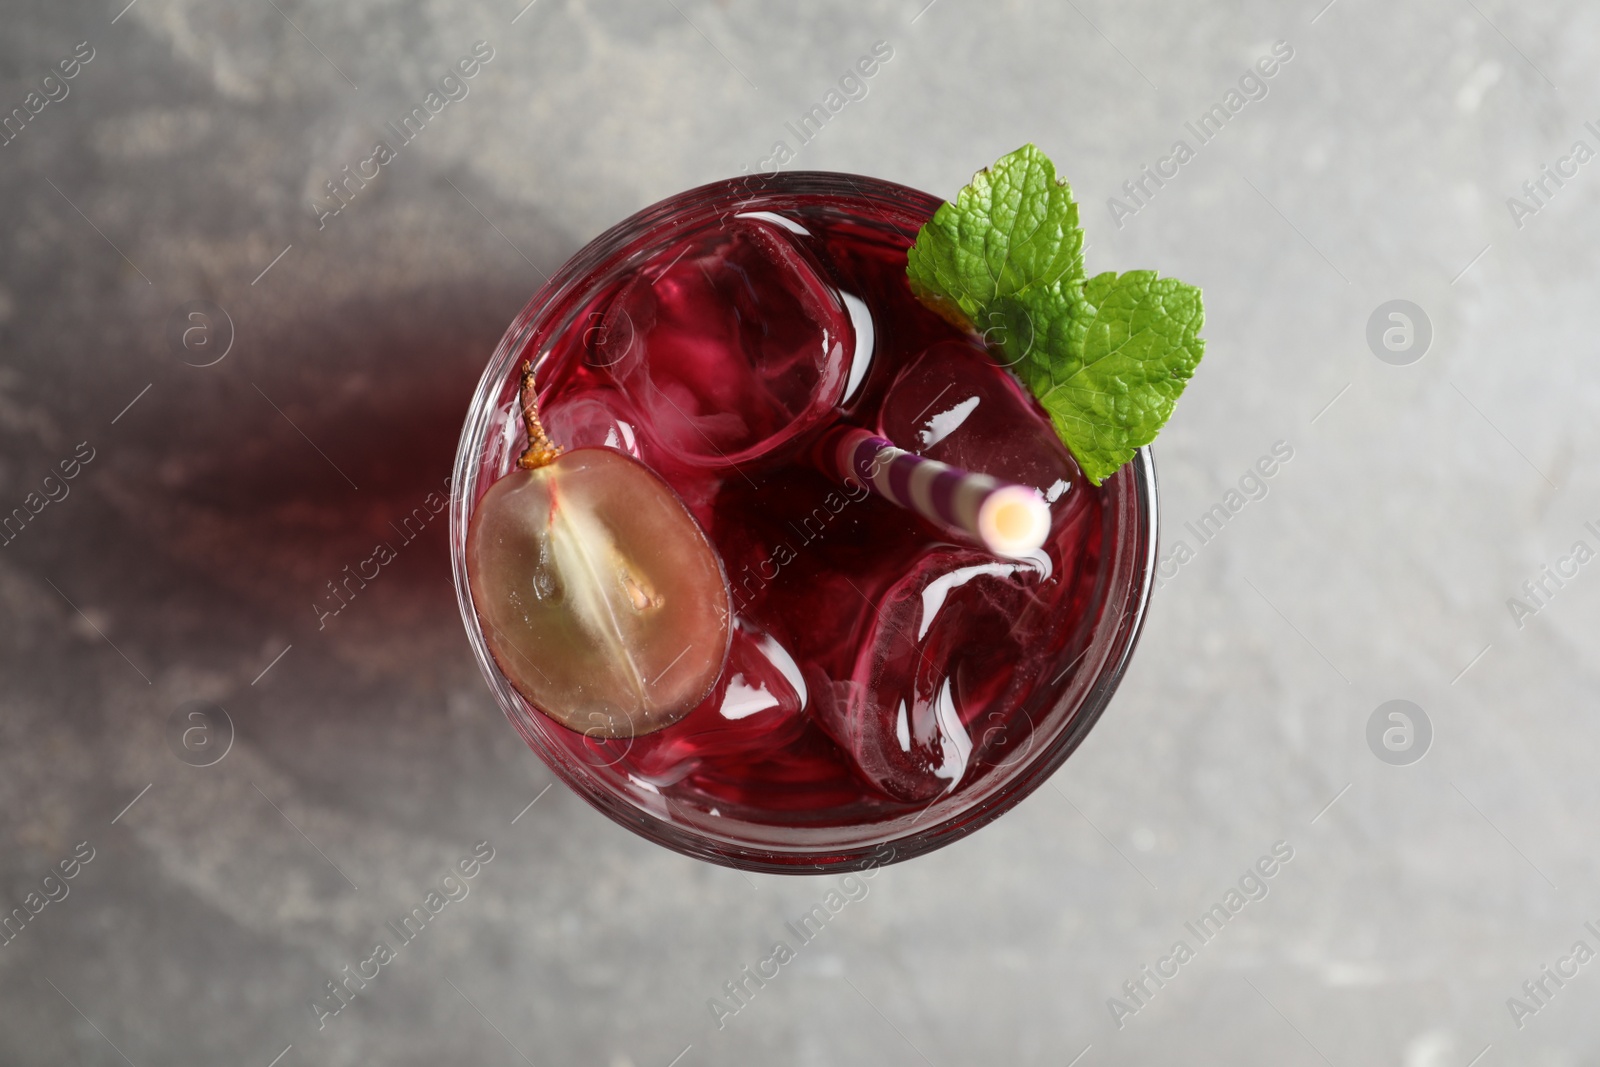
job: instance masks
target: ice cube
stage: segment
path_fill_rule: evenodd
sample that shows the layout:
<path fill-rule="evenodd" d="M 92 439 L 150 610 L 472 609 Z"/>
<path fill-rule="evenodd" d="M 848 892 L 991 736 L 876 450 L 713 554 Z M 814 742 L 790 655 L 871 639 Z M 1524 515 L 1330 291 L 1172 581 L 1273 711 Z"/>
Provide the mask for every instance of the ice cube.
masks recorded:
<path fill-rule="evenodd" d="M 840 400 L 852 362 L 854 335 L 849 312 L 812 257 L 787 230 L 761 218 L 734 218 L 720 233 L 694 235 L 641 269 L 614 297 L 590 342 L 589 363 L 606 371 L 633 403 L 659 446 L 694 465 L 719 469 L 747 462 L 782 446 L 829 416 Z"/>
<path fill-rule="evenodd" d="M 885 397 L 879 431 L 903 449 L 957 467 L 1037 489 L 1053 505 L 1082 479 L 1075 463 L 1030 394 L 977 342 L 949 340 L 932 346 L 898 375 Z"/>
<path fill-rule="evenodd" d="M 742 760 L 760 760 L 793 742 L 807 726 L 808 688 L 793 655 L 773 638 L 741 622 L 735 633 L 722 681 L 707 700 L 672 728 L 634 739 L 626 763 L 635 775 L 658 786 L 673 784 L 700 767 L 705 761 L 735 755 Z"/>
<path fill-rule="evenodd" d="M 978 550 L 943 547 L 927 551 L 885 596 L 847 681 L 813 682 L 816 721 L 853 757 L 860 775 L 890 797 L 907 802 L 929 802 L 954 790 L 973 764 L 975 752 L 1007 743 L 1006 732 L 1038 669 L 1038 651 L 1045 642 L 1029 639 L 1030 630 L 1048 616 L 1048 606 L 1039 594 L 1044 568 L 1036 561 L 1000 561 Z"/>
<path fill-rule="evenodd" d="M 637 431 L 634 426 L 637 417 L 628 412 L 626 402 L 612 390 L 594 389 L 563 397 L 541 410 L 541 420 L 551 440 L 561 447 L 568 450 L 583 447 L 608 447 L 640 458 L 641 454 Z"/>
<path fill-rule="evenodd" d="M 562 396 L 542 410 L 541 419 L 552 441 L 567 450 L 585 447 L 605 447 L 631 455 L 667 478 L 684 503 L 704 527 L 709 523 L 719 479 L 701 468 L 685 467 L 637 429 L 640 419 L 626 399 L 613 388 L 589 387 L 582 391 Z"/>

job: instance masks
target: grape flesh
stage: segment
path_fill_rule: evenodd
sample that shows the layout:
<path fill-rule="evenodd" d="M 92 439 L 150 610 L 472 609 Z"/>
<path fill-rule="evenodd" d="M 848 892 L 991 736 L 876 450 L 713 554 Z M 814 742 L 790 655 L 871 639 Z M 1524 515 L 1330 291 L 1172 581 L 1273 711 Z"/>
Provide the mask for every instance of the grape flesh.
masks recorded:
<path fill-rule="evenodd" d="M 730 642 L 730 597 L 721 562 L 701 528 L 675 493 L 659 476 L 630 456 L 610 448 L 578 448 L 535 470 L 516 469 L 495 482 L 478 502 L 468 533 L 468 577 L 487 645 L 503 673 L 534 706 L 562 724 L 595 738 L 631 737 L 656 731 L 684 717 L 706 697 L 722 673 Z"/>

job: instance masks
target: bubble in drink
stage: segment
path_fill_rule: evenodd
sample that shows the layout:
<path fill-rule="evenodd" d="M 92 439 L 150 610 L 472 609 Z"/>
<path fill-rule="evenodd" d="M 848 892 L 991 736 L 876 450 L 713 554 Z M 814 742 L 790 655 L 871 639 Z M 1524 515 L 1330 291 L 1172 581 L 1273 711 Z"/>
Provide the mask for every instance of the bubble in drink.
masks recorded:
<path fill-rule="evenodd" d="M 594 738 L 630 737 L 658 730 L 690 713 L 716 684 L 727 654 L 730 631 L 729 593 L 721 563 L 699 525 L 668 485 L 637 460 L 609 448 L 580 448 L 532 470 L 516 469 L 494 483 L 478 503 L 468 534 L 468 576 L 488 646 L 501 670 L 531 703 L 561 723 Z"/>
<path fill-rule="evenodd" d="M 589 332 L 589 363 L 610 376 L 639 411 L 661 451 L 698 466 L 725 469 L 767 455 L 830 417 L 841 397 L 854 349 L 849 311 L 810 254 L 783 228 L 761 219 L 735 219 L 718 233 L 697 233 L 637 272 L 613 298 L 598 328 Z"/>

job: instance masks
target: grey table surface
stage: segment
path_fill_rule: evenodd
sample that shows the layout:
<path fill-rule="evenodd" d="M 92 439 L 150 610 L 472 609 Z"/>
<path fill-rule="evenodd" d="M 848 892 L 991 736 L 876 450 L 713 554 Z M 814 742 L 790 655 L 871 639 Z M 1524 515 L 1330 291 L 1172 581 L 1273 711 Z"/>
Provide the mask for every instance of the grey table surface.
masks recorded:
<path fill-rule="evenodd" d="M 0 949 L 0 1063 L 9 1064 L 919 1064 L 1571 1065 L 1600 1063 L 1600 884 L 1594 642 L 1600 634 L 1600 583 L 1574 544 L 1600 547 L 1600 477 L 1580 459 L 1597 441 L 1594 304 L 1600 135 L 1600 8 L 1573 0 L 1077 2 L 621 0 L 9 1 L 0 12 L 0 113 L 28 112 L 0 153 L 0 511 L 62 491 L 0 553 L 0 906 L 40 908 Z M 976 168 L 1030 139 L 1055 157 L 1081 197 L 1094 269 L 1155 266 L 1206 287 L 1210 355 L 1158 447 L 1171 558 L 1133 669 L 1103 722 L 1052 781 L 991 827 L 936 854 L 882 871 L 777 977 L 730 1014 L 710 1004 L 839 881 L 747 875 L 678 857 L 610 824 L 554 780 L 503 720 L 472 662 L 453 598 L 442 522 L 430 527 L 345 610 L 319 627 L 313 600 L 446 477 L 467 399 L 494 342 L 544 276 L 613 221 L 678 190 L 756 166 L 878 41 L 894 55 L 786 167 L 866 172 L 950 196 Z M 494 58 L 381 174 L 320 225 L 310 204 L 480 40 Z M 495 857 L 427 929 L 321 1029 L 313 1002 L 482 840 Z M 173 715 L 197 699 L 226 706 L 236 734 L 224 759 L 198 768 L 175 757 Z M 1367 742 L 1375 709 L 1400 698 L 1421 707 L 1433 732 L 1423 760 L 1396 766 Z M 1278 843 L 1294 857 L 1208 942 L 1186 931 Z M 1204 544 L 1185 532 L 1281 441 L 1293 457 Z M 1372 348 L 1368 320 L 1396 298 L 1419 305 L 1432 341 Z M 210 349 L 172 345 L 172 324 L 193 300 L 225 308 Z M 1183 139 L 1195 154 L 1139 203 L 1122 189 Z M 1195 953 L 1160 987 L 1142 976 L 1182 939 Z M 1293 56 L 1260 82 L 1241 79 L 1278 43 Z M 1204 144 L 1189 129 L 1216 104 L 1230 120 Z"/>

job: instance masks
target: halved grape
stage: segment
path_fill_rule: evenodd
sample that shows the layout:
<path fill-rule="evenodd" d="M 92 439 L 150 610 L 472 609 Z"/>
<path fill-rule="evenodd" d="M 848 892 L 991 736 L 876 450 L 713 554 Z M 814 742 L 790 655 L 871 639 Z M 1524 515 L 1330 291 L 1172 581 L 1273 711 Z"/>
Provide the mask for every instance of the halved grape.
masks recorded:
<path fill-rule="evenodd" d="M 468 531 L 468 573 L 471 590 L 489 649 L 503 673 L 534 706 L 562 724 L 596 738 L 628 737 L 659 730 L 691 712 L 708 694 L 722 671 L 730 643 L 730 593 L 721 562 L 700 526 L 674 492 L 659 476 L 631 457 L 610 448 L 576 448 L 535 469 L 514 469 L 491 486 L 478 503 Z"/>

